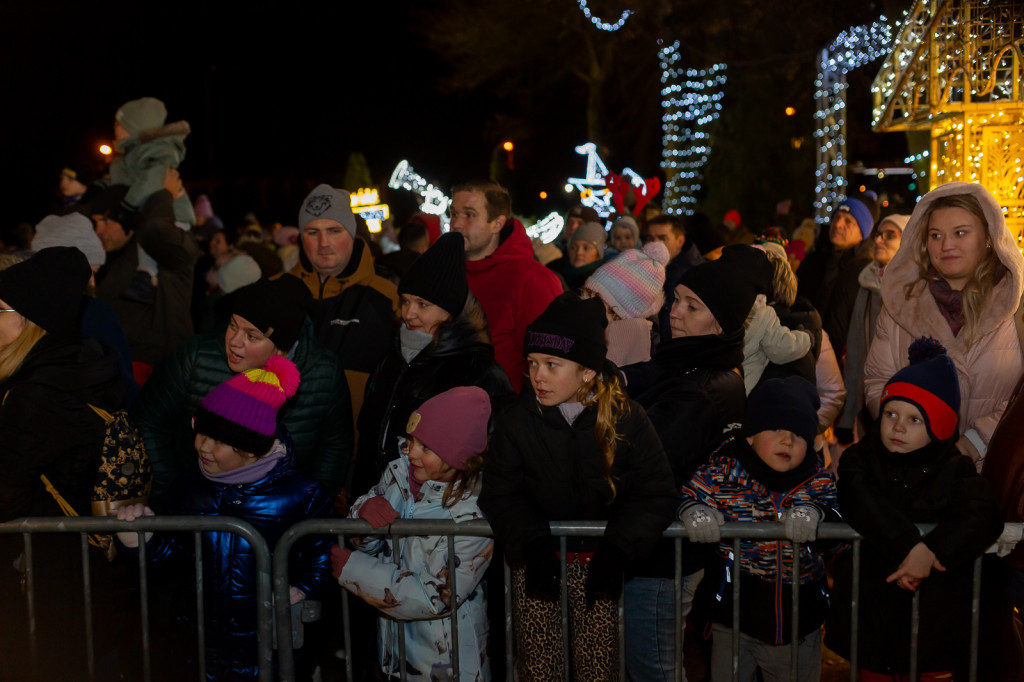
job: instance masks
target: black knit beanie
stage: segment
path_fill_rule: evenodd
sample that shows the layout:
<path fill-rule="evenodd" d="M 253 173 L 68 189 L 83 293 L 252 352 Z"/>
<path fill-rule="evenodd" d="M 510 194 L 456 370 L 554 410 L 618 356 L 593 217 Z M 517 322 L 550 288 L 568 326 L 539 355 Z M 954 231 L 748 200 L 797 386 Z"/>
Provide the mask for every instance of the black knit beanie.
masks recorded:
<path fill-rule="evenodd" d="M 813 448 L 815 438 L 818 428 L 817 411 L 821 404 L 814 385 L 805 378 L 797 376 L 791 376 L 781 379 L 770 379 L 756 386 L 747 398 L 747 408 L 742 430 L 743 436 L 752 436 L 762 431 L 785 429 L 806 440 L 808 448 Z"/>
<path fill-rule="evenodd" d="M 757 293 L 757 287 L 744 271 L 745 264 L 743 258 L 737 257 L 735 253 L 728 257 L 723 249 L 722 258 L 695 266 L 687 270 L 680 278 L 677 284 L 685 286 L 694 292 L 712 313 L 725 334 L 739 330 L 743 325 L 754 303 Z"/>
<path fill-rule="evenodd" d="M 734 272 L 747 278 L 755 288 L 756 294 L 763 294 L 767 296 L 772 290 L 775 270 L 766 253 L 761 249 L 753 246 L 742 244 L 735 244 L 724 248 L 719 260 L 725 259 L 725 263 L 732 264 Z"/>
<path fill-rule="evenodd" d="M 565 292 L 554 299 L 545 310 L 527 327 L 524 343 L 524 355 L 539 353 L 565 358 L 595 371 L 601 371 L 607 352 L 605 337 L 607 318 L 604 305 L 600 298 L 582 299 L 570 292 Z"/>
<path fill-rule="evenodd" d="M 92 273 L 85 255 L 78 248 L 63 246 L 44 248 L 27 260 L 0 271 L 0 298 L 11 308 L 47 332 L 52 334 L 71 330 L 77 327 L 82 296 Z"/>
<path fill-rule="evenodd" d="M 231 313 L 250 322 L 272 341 L 277 349 L 287 353 L 297 340 L 303 323 L 312 308 L 312 296 L 307 286 L 294 275 L 285 274 L 274 280 L 263 279 L 239 289 L 233 293 Z"/>
<path fill-rule="evenodd" d="M 417 296 L 443 309 L 454 317 L 458 316 L 464 308 L 469 291 L 466 274 L 464 240 L 461 234 L 450 232 L 443 235 L 415 261 L 398 285 L 398 293 Z"/>

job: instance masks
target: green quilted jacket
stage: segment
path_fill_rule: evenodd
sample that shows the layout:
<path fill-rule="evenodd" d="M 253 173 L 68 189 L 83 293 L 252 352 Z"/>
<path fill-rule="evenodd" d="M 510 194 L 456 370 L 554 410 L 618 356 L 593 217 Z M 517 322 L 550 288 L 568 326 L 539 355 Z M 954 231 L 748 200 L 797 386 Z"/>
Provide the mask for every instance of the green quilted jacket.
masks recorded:
<path fill-rule="evenodd" d="M 161 363 L 140 392 L 131 413 L 143 436 L 154 468 L 154 482 L 151 503 L 159 511 L 164 493 L 177 476 L 198 466 L 192 427 L 192 417 L 200 402 L 214 387 L 234 376 L 226 361 L 223 324 L 216 331 L 194 337 Z M 284 426 L 292 440 L 295 463 L 300 471 L 322 483 L 332 496 L 340 489 L 350 461 L 353 445 L 353 432 L 350 396 L 345 375 L 334 354 L 328 351 L 315 339 L 312 323 L 307 320 L 303 325 L 297 344 L 289 356 L 300 370 L 301 382 L 297 392 L 279 412 L 279 424 Z"/>

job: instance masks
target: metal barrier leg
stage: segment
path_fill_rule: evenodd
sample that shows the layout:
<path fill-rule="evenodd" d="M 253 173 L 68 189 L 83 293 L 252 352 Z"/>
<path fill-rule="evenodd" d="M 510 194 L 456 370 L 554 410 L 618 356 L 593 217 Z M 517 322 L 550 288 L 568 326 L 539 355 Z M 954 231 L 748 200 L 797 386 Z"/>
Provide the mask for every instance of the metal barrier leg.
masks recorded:
<path fill-rule="evenodd" d="M 511 583 L 512 579 L 510 566 L 507 561 L 503 561 L 503 567 L 504 589 L 503 588 L 504 598 L 505 630 L 505 664 L 506 680 L 510 682 L 515 679 L 514 664 L 514 654 L 513 619 L 511 595 Z"/>
<path fill-rule="evenodd" d="M 198 678 L 201 682 L 206 679 L 205 632 L 204 588 L 202 563 L 203 559 L 202 540 L 201 534 L 197 532 L 194 536 L 195 554 L 195 575 L 197 591 L 197 638 L 199 673 Z"/>
<path fill-rule="evenodd" d="M 140 604 L 141 626 L 143 653 L 143 677 L 145 682 L 152 682 L 151 641 L 148 595 L 149 591 L 145 539 L 145 533 L 141 531 L 138 534 L 138 558 L 140 581 Z"/>
<path fill-rule="evenodd" d="M 791 546 L 793 554 L 792 569 L 792 599 L 791 622 L 791 680 L 798 680 L 799 654 L 799 605 L 800 571 L 800 550 L 802 546 L 794 541 Z M 784 568 L 783 575 L 779 577 L 784 579 Z"/>
<path fill-rule="evenodd" d="M 37 677 L 39 672 L 38 665 L 37 626 L 35 608 L 33 550 L 31 537 L 30 533 L 24 533 L 24 540 L 24 571 L 27 606 L 30 658 L 32 674 Z"/>
<path fill-rule="evenodd" d="M 343 645 L 345 654 L 345 676 L 346 681 L 353 681 L 352 645 L 350 628 L 351 626 L 351 621 L 348 590 L 343 588 L 341 591 L 342 595 L 343 641 Z M 345 548 L 345 536 L 338 534 L 337 541 L 338 546 Z"/>
<path fill-rule="evenodd" d="M 911 609 L 910 657 L 909 668 L 909 682 L 916 682 L 917 678 L 918 656 L 919 618 L 920 591 L 915 591 L 913 595 Z"/>
<path fill-rule="evenodd" d="M 83 604 L 84 608 L 87 667 L 88 678 L 91 682 L 96 679 L 95 660 L 95 635 L 93 627 L 92 608 L 92 596 L 91 573 L 89 559 L 89 549 L 88 534 L 83 532 L 80 536 L 80 553 L 83 564 Z"/>
<path fill-rule="evenodd" d="M 456 559 L 455 535 L 447 535 L 448 547 L 448 566 L 450 585 L 450 618 L 452 643 L 450 655 L 453 673 L 456 681 L 460 680 L 460 666 L 458 632 L 458 595 L 456 581 Z"/>
<path fill-rule="evenodd" d="M 972 595 L 971 616 L 970 655 L 969 682 L 976 682 L 978 672 L 979 654 L 980 602 L 981 581 L 982 569 L 982 557 L 978 557 L 974 563 Z"/>
<path fill-rule="evenodd" d="M 854 539 L 852 549 L 851 609 L 851 637 L 850 660 L 850 682 L 856 682 L 858 669 L 859 623 L 861 552 L 861 540 Z"/>
<path fill-rule="evenodd" d="M 564 535 L 559 537 L 560 565 L 560 607 L 563 651 L 563 664 L 564 678 L 566 682 L 571 682 L 570 669 L 570 634 L 568 606 L 567 563 L 567 539 Z"/>
<path fill-rule="evenodd" d="M 740 590 L 739 569 L 741 553 L 741 538 L 734 538 L 732 547 L 733 557 L 732 566 L 725 570 L 732 570 L 732 595 L 733 601 L 732 605 L 733 615 L 731 639 L 732 643 L 732 682 L 738 682 L 739 674 L 740 615 Z"/>

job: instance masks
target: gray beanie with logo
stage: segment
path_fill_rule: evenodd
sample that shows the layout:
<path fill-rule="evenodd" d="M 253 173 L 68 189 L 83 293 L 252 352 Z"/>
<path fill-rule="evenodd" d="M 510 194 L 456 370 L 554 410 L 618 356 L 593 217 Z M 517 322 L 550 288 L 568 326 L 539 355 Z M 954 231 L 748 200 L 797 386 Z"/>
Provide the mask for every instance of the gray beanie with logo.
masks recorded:
<path fill-rule="evenodd" d="M 351 206 L 351 198 L 349 192 L 340 189 L 336 189 L 326 184 L 320 184 L 306 197 L 299 212 L 298 225 L 299 231 L 303 230 L 307 223 L 317 219 L 329 219 L 341 224 L 351 236 L 356 237 L 356 221 Z"/>

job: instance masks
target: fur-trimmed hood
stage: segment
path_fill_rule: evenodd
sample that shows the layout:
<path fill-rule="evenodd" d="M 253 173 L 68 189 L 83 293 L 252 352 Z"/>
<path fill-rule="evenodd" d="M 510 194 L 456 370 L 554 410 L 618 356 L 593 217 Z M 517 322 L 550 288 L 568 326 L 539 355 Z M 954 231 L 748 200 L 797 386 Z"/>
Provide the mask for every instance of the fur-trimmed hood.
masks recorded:
<path fill-rule="evenodd" d="M 1019 305 L 1024 288 L 1024 260 L 1005 222 L 1001 208 L 990 193 L 982 186 L 969 183 L 956 182 L 943 185 L 929 192 L 916 206 L 903 232 L 900 249 L 885 269 L 882 281 L 882 298 L 884 306 L 900 327 L 914 331 L 915 336 L 931 335 L 948 349 L 957 346 L 948 325 L 943 318 L 932 296 L 921 295 L 927 291 L 927 282 L 921 279 L 919 268 L 914 256 L 921 230 L 928 228 L 923 223 L 923 217 L 936 199 L 959 194 L 971 194 L 978 200 L 984 212 L 993 249 L 1008 272 L 995 287 L 991 296 L 985 305 L 978 331 L 979 337 L 991 332 L 1012 315 Z M 906 286 L 913 284 L 909 300 L 906 295 Z"/>

